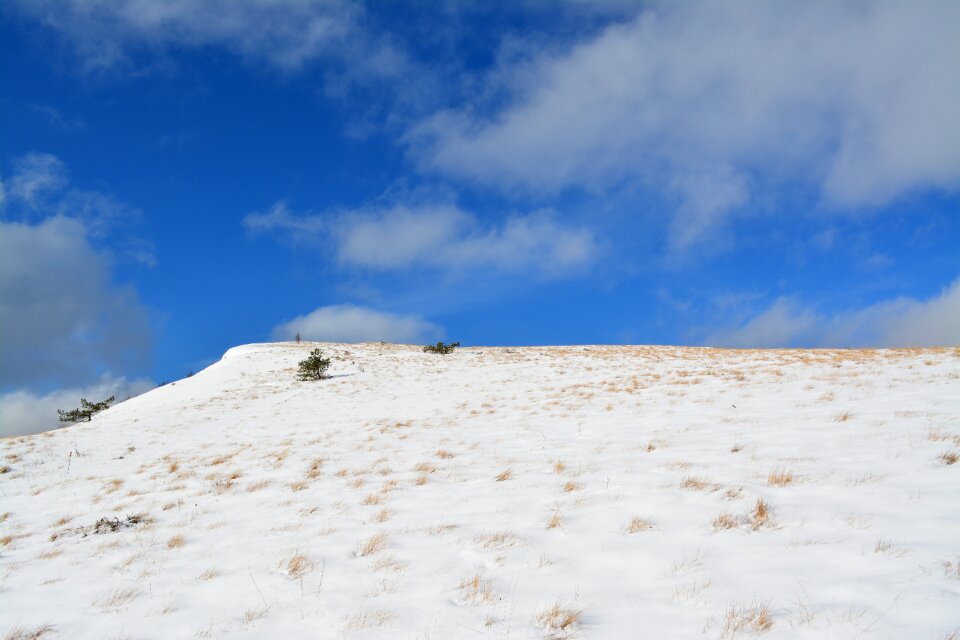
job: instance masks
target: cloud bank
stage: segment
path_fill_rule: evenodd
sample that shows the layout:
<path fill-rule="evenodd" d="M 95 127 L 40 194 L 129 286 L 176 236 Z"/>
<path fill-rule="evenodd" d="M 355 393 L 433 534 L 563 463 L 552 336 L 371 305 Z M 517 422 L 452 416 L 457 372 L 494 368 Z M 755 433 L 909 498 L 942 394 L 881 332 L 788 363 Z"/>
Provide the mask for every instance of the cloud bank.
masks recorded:
<path fill-rule="evenodd" d="M 5 182 L 6 197 L 0 222 L 0 332 L 0 387 L 51 384 L 80 385 L 110 370 L 128 371 L 142 368 L 148 358 L 151 338 L 148 314 L 133 288 L 113 282 L 111 255 L 93 245 L 90 235 L 105 227 L 118 208 L 103 206 L 104 202 L 115 202 L 106 194 L 67 189 L 66 173 L 58 158 L 42 154 L 30 154 L 16 162 L 14 174 Z"/>
<path fill-rule="evenodd" d="M 414 315 L 403 315 L 383 312 L 363 307 L 346 304 L 320 307 L 312 312 L 276 326 L 271 334 L 275 340 L 292 340 L 299 333 L 302 339 L 314 341 L 355 343 L 381 341 L 385 342 L 415 344 L 428 343 L 443 337 L 443 328 Z"/>
<path fill-rule="evenodd" d="M 291 214 L 284 203 L 278 203 L 265 213 L 251 213 L 244 218 L 244 225 L 249 231 L 278 233 L 296 243 L 323 238 L 332 243 L 338 261 L 342 266 L 381 271 L 424 268 L 460 273 L 485 269 L 500 272 L 523 272 L 542 277 L 555 277 L 582 270 L 596 259 L 598 250 L 593 234 L 587 228 L 564 225 L 552 211 L 543 210 L 509 216 L 499 224 L 483 223 L 475 216 L 450 203 L 405 204 L 300 216 Z"/>
<path fill-rule="evenodd" d="M 948 2 L 742 2 L 657 3 L 630 21 L 612 24 L 595 37 L 565 51 L 534 50 L 489 72 L 489 94 L 507 96 L 490 106 L 444 110 L 420 122 L 407 136 L 410 154 L 421 169 L 508 192 L 555 195 L 573 187 L 600 194 L 626 186 L 650 189 L 674 201 L 673 242 L 681 247 L 706 237 L 712 226 L 755 202 L 758 183 L 808 184 L 831 207 L 858 209 L 883 205 L 916 189 L 955 190 L 960 182 L 960 84 L 954 61 L 960 58 L 960 4 Z"/>
<path fill-rule="evenodd" d="M 39 433 L 59 426 L 57 409 L 67 410 L 79 407 L 81 397 L 93 401 L 99 401 L 112 396 L 119 402 L 147 391 L 157 386 L 150 380 L 130 380 L 105 376 L 95 383 L 84 387 L 60 389 L 44 394 L 36 393 L 22 389 L 0 394 L 0 437 Z"/>
<path fill-rule="evenodd" d="M 790 298 L 780 298 L 764 311 L 738 327 L 730 328 L 711 335 L 704 343 L 713 346 L 744 347 L 895 347 L 960 346 L 960 278 L 957 278 L 938 295 L 925 300 L 903 297 L 880 302 L 866 307 L 830 314 L 821 313 Z"/>

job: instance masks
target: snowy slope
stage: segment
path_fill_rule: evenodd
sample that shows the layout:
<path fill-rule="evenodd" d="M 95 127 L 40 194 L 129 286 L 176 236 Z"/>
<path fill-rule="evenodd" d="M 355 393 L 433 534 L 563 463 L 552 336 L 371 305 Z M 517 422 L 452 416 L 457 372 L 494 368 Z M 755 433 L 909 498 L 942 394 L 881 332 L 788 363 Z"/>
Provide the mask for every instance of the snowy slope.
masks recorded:
<path fill-rule="evenodd" d="M 947 464 L 960 449 L 960 349 L 877 351 L 746 351 L 645 347 L 471 348 L 443 357 L 396 345 L 318 345 L 336 357 L 328 381 L 296 382 L 295 365 L 316 344 L 239 346 L 203 372 L 115 406 L 87 424 L 3 442 L 0 632 L 31 633 L 50 624 L 50 638 L 722 638 L 727 637 L 944 639 L 960 627 L 960 464 Z"/>

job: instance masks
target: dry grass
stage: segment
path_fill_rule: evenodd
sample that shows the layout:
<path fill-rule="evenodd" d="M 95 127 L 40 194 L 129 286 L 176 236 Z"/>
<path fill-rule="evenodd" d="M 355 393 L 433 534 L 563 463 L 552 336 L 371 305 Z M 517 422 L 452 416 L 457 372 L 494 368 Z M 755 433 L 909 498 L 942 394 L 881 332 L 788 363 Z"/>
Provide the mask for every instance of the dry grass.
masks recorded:
<path fill-rule="evenodd" d="M 425 474 L 429 473 L 433 473 L 437 471 L 437 468 L 433 465 L 427 462 L 419 462 L 415 467 L 415 471 Z"/>
<path fill-rule="evenodd" d="M 183 547 L 185 544 L 185 539 L 183 535 L 178 534 L 172 537 L 168 540 L 166 545 L 168 549 L 174 549 Z"/>
<path fill-rule="evenodd" d="M 310 484 L 305 481 L 297 481 L 289 484 L 289 488 L 294 492 L 302 491 L 308 488 Z"/>
<path fill-rule="evenodd" d="M 558 474 L 563 473 L 566 469 L 566 465 L 561 461 L 556 461 L 553 467 L 554 472 Z"/>
<path fill-rule="evenodd" d="M 490 534 L 484 534 L 476 537 L 476 542 L 486 549 L 502 549 L 515 546 L 523 542 L 521 537 L 511 532 L 497 532 Z"/>
<path fill-rule="evenodd" d="M 373 536 L 361 544 L 357 552 L 357 556 L 366 557 L 378 553 L 386 548 L 386 536 L 384 533 L 380 533 Z"/>
<path fill-rule="evenodd" d="M 269 612 L 269 607 L 262 607 L 260 608 L 248 609 L 237 619 L 240 624 L 246 625 L 266 617 Z"/>
<path fill-rule="evenodd" d="M 248 485 L 246 490 L 249 492 L 253 492 L 258 491 L 270 485 L 270 480 L 261 480 Z"/>
<path fill-rule="evenodd" d="M 209 581 L 218 576 L 218 571 L 216 567 L 209 568 L 199 575 L 197 579 L 201 581 Z"/>
<path fill-rule="evenodd" d="M 428 477 L 426 474 L 419 474 L 415 480 L 415 484 L 418 486 L 421 486 L 427 483 Z"/>
<path fill-rule="evenodd" d="M 751 631 L 755 633 L 762 633 L 771 629 L 774 625 L 769 603 L 764 602 L 760 603 L 754 603 L 747 607 L 730 606 L 727 611 L 720 638 L 730 638 L 742 631 Z"/>
<path fill-rule="evenodd" d="M 563 491 L 569 493 L 581 489 L 581 485 L 572 481 L 569 481 L 563 485 Z"/>
<path fill-rule="evenodd" d="M 845 411 L 840 413 L 835 416 L 834 420 L 837 422 L 846 422 L 853 418 L 853 413 L 849 411 Z"/>
<path fill-rule="evenodd" d="M 378 505 L 382 504 L 383 500 L 382 496 L 378 494 L 372 493 L 367 495 L 361 504 L 368 505 Z"/>
<path fill-rule="evenodd" d="M 309 479 L 314 479 L 318 478 L 321 474 L 321 467 L 324 462 L 324 458 L 315 458 L 311 463 L 306 473 L 306 477 Z"/>
<path fill-rule="evenodd" d="M 386 521 L 390 519 L 391 515 L 390 511 L 386 509 L 381 509 L 376 516 L 376 521 L 381 523 Z"/>
<path fill-rule="evenodd" d="M 125 589 L 118 589 L 108 593 L 95 600 L 93 604 L 103 609 L 115 609 L 119 608 L 135 599 L 140 593 L 136 588 L 127 588 Z"/>
<path fill-rule="evenodd" d="M 701 491 L 708 489 L 710 486 L 709 482 L 701 478 L 693 476 L 686 476 L 681 480 L 680 487 L 686 489 Z"/>
<path fill-rule="evenodd" d="M 378 610 L 360 612 L 346 617 L 344 620 L 344 630 L 358 630 L 385 626 L 393 617 L 391 613 L 383 609 L 376 609 Z"/>
<path fill-rule="evenodd" d="M 299 552 L 295 552 L 288 558 L 280 562 L 280 566 L 290 579 L 300 579 L 312 571 L 314 566 L 307 556 Z"/>
<path fill-rule="evenodd" d="M 490 602 L 494 600 L 492 585 L 491 581 L 483 580 L 479 574 L 472 577 L 461 580 L 458 588 L 462 602 L 475 606 Z"/>
<path fill-rule="evenodd" d="M 735 516 L 727 512 L 723 512 L 713 519 L 711 524 L 716 531 L 721 529 L 725 530 L 732 529 L 738 527 L 738 521 Z"/>
<path fill-rule="evenodd" d="M 786 486 L 792 483 L 794 479 L 794 477 L 792 473 L 786 470 L 780 469 L 774 469 L 769 472 L 767 478 L 767 484 L 771 486 Z"/>
<path fill-rule="evenodd" d="M 752 511 L 749 515 L 751 525 L 754 530 L 758 529 L 763 526 L 770 523 L 771 510 L 768 504 L 762 499 L 758 498 Z"/>
<path fill-rule="evenodd" d="M 650 530 L 653 528 L 653 524 L 649 519 L 637 516 L 635 516 L 630 520 L 625 529 L 627 534 L 635 534 Z"/>
<path fill-rule="evenodd" d="M 956 463 L 960 460 L 960 454 L 956 451 L 950 451 L 942 454 L 939 458 L 944 464 L 948 465 L 952 465 Z"/>
<path fill-rule="evenodd" d="M 582 611 L 574 609 L 565 605 L 561 601 L 557 601 L 550 608 L 540 611 L 535 614 L 535 619 L 541 627 L 555 633 L 559 632 L 566 633 L 573 632 L 581 622 Z"/>
<path fill-rule="evenodd" d="M 508 480 L 512 478 L 512 469 L 507 469 L 502 472 L 496 476 L 495 481 L 502 482 Z"/>
<path fill-rule="evenodd" d="M 25 628 L 19 625 L 13 628 L 4 636 L 4 640 L 39 640 L 49 633 L 55 633 L 55 627 L 51 625 L 48 624 L 30 629 Z"/>
<path fill-rule="evenodd" d="M 549 529 L 562 528 L 563 522 L 562 514 L 559 509 L 556 509 L 548 521 L 546 528 Z"/>
<path fill-rule="evenodd" d="M 455 454 L 443 449 L 439 449 L 435 454 L 438 458 L 445 459 L 451 459 L 455 457 Z"/>

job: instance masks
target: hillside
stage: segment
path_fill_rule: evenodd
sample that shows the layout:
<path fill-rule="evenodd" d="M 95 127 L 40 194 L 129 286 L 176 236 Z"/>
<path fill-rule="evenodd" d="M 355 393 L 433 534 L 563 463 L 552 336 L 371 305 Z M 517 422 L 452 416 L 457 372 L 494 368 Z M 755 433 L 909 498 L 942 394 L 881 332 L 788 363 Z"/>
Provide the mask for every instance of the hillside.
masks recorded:
<path fill-rule="evenodd" d="M 424 354 L 416 346 L 276 343 L 237 347 L 203 372 L 117 405 L 82 425 L 3 441 L 0 633 L 69 638 L 729 638 L 950 638 L 960 626 L 960 464 L 950 464 L 960 452 L 960 349 L 853 351 L 739 351 L 662 347 L 467 348 L 446 356 Z M 297 382 L 295 365 L 315 345 L 336 356 L 327 381 Z"/>

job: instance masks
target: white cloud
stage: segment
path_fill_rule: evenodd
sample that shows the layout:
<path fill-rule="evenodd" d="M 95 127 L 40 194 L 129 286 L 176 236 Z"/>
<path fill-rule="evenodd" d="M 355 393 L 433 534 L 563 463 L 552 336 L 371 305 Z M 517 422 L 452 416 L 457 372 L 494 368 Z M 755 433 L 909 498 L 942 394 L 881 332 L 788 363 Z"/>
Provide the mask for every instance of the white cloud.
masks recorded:
<path fill-rule="evenodd" d="M 243 225 L 250 233 L 280 232 L 295 242 L 311 239 L 325 229 L 326 225 L 321 216 L 313 215 L 306 215 L 298 216 L 291 213 L 286 203 L 281 201 L 274 204 L 266 213 L 250 213 L 243 218 Z"/>
<path fill-rule="evenodd" d="M 308 314 L 276 326 L 273 331 L 273 338 L 277 340 L 291 340 L 299 333 L 302 339 L 329 342 L 370 342 L 379 341 L 399 343 L 425 343 L 441 338 L 444 333 L 442 328 L 417 316 L 386 313 L 363 307 L 351 305 L 333 305 L 319 308 Z"/>
<path fill-rule="evenodd" d="M 542 277 L 554 277 L 579 270 L 593 264 L 598 249 L 592 232 L 586 228 L 564 225 L 552 211 L 544 210 L 510 216 L 498 225 L 488 225 L 453 204 L 441 202 L 411 205 L 402 204 L 337 212 L 324 215 L 292 215 L 283 203 L 276 204 L 268 212 L 248 214 L 243 221 L 248 230 L 278 232 L 296 242 L 316 240 L 321 236 L 333 240 L 338 261 L 344 266 L 380 270 L 431 268 L 453 272 L 486 269 L 508 272 L 526 272 Z"/>
<path fill-rule="evenodd" d="M 60 191 L 67 185 L 67 174 L 63 163 L 53 155 L 40 153 L 31 153 L 17 159 L 14 165 L 14 173 L 9 180 L 7 188 L 10 200 L 20 200 L 32 209 L 37 209 L 41 204 L 41 200 L 51 193 Z"/>
<path fill-rule="evenodd" d="M 508 217 L 500 226 L 484 228 L 477 219 L 452 205 L 432 205 L 413 207 L 399 205 L 386 209 L 368 212 L 355 212 L 343 218 L 336 233 L 340 261 L 348 265 L 378 269 L 403 268 L 423 266 L 453 270 L 488 269 L 531 272 L 543 276 L 557 275 L 588 266 L 596 258 L 596 245 L 592 234 L 588 229 L 563 226 L 549 210 Z"/>
<path fill-rule="evenodd" d="M 282 70 L 296 70 L 319 57 L 330 56 L 348 61 L 352 69 L 376 77 L 389 77 L 406 69 L 406 59 L 384 38 L 375 38 L 362 28 L 364 15 L 360 4 L 343 0 L 177 0 L 16 0 L 15 4 L 22 15 L 35 20 L 64 36 L 74 46 L 87 70 L 110 69 L 128 64 L 135 53 L 143 52 L 159 53 L 169 49 L 186 48 L 221 47 L 251 62 L 265 63 Z"/>
<path fill-rule="evenodd" d="M 103 370 L 142 366 L 147 356 L 150 339 L 148 316 L 132 288 L 115 285 L 111 280 L 109 260 L 88 243 L 85 226 L 77 220 L 56 215 L 36 225 L 0 221 L 0 344 L 0 386 L 30 384 L 53 381 L 71 384 L 88 379 Z"/>
<path fill-rule="evenodd" d="M 675 243 L 689 243 L 714 221 L 749 203 L 748 176 L 761 176 L 764 182 L 797 181 L 816 186 L 831 204 L 852 207 L 881 205 L 916 188 L 956 189 L 960 179 L 960 80 L 954 65 L 960 57 L 960 4 L 952 2 L 743 2 L 658 3 L 631 21 L 610 26 L 594 38 L 559 54 L 532 52 L 530 63 L 492 70 L 489 79 L 493 95 L 508 94 L 492 112 L 464 110 L 440 112 L 422 122 L 407 135 L 411 153 L 421 168 L 499 188 L 552 194 L 574 186 L 602 193 L 625 184 L 635 184 L 680 197 Z"/>
<path fill-rule="evenodd" d="M 93 401 L 99 401 L 112 396 L 119 402 L 147 391 L 157 386 L 149 380 L 131 380 L 105 376 L 95 383 L 81 388 L 60 389 L 42 394 L 35 393 L 25 390 L 18 390 L 0 394 L 0 437 L 39 433 L 59 426 L 57 409 L 69 410 L 79 407 L 81 397 Z"/>
<path fill-rule="evenodd" d="M 939 295 L 923 300 L 904 297 L 880 302 L 860 309 L 848 310 L 833 314 L 823 314 L 790 298 L 780 298 L 770 307 L 740 326 L 716 332 L 705 341 L 707 345 L 741 347 L 878 347 L 945 346 L 960 346 L 960 277 L 945 288 Z"/>

